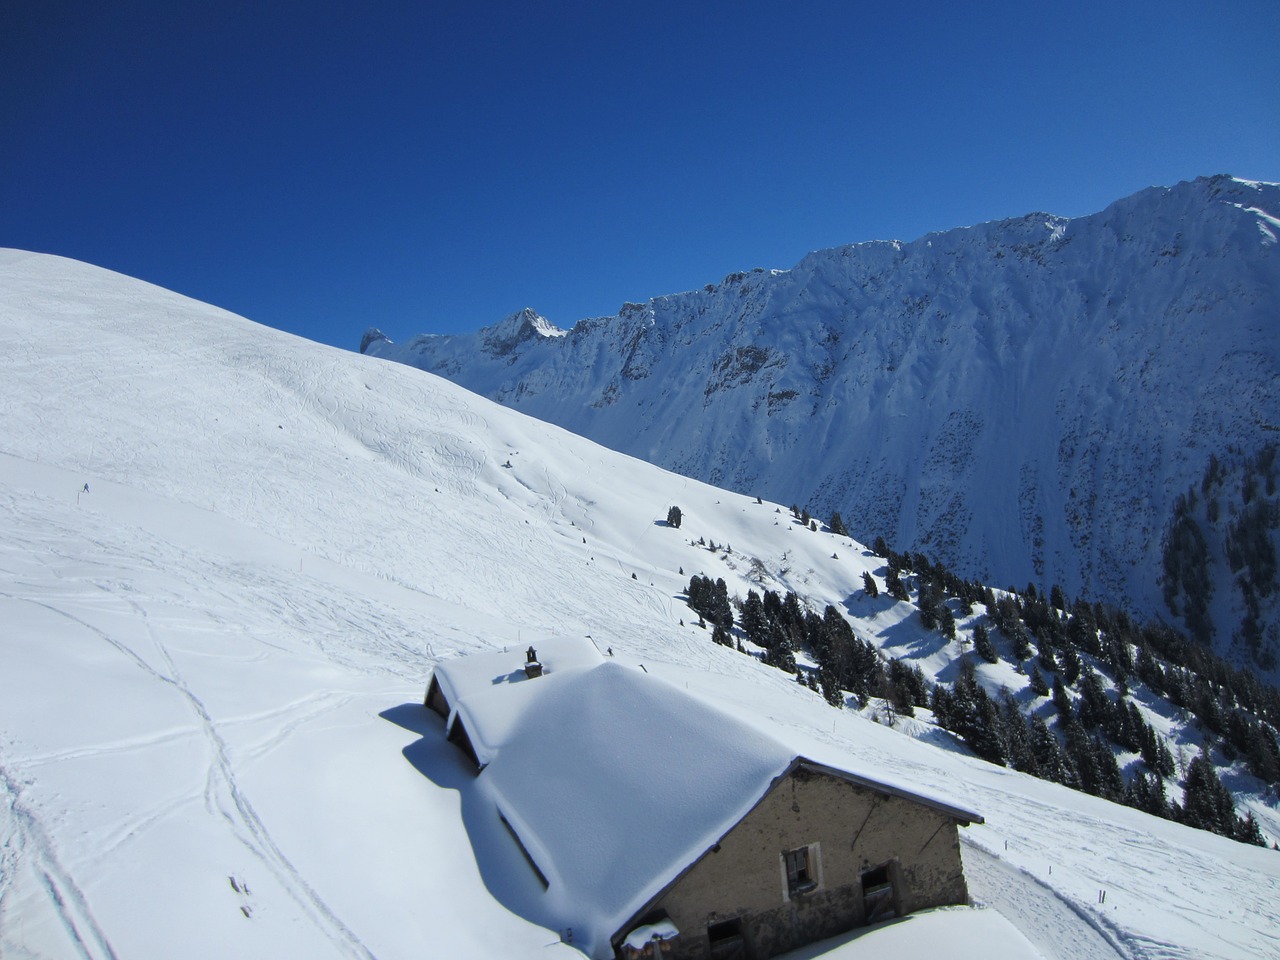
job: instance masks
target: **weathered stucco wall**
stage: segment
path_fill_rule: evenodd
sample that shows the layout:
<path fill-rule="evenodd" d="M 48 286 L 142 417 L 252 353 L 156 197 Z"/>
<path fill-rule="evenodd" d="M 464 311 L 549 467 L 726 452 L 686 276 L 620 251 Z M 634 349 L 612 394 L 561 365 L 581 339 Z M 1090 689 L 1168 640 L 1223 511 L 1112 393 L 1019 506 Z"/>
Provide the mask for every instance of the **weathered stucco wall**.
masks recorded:
<path fill-rule="evenodd" d="M 943 813 L 907 799 L 875 791 L 800 765 L 782 781 L 726 836 L 717 849 L 706 854 L 662 896 L 655 909 L 665 910 L 681 932 L 672 955 L 679 960 L 702 960 L 711 956 L 708 926 L 740 918 L 749 959 L 760 960 L 865 923 L 862 874 L 889 862 L 898 914 L 926 907 L 967 902 L 956 823 Z M 817 886 L 806 892 L 789 895 L 783 852 L 811 845 L 811 872 Z"/>

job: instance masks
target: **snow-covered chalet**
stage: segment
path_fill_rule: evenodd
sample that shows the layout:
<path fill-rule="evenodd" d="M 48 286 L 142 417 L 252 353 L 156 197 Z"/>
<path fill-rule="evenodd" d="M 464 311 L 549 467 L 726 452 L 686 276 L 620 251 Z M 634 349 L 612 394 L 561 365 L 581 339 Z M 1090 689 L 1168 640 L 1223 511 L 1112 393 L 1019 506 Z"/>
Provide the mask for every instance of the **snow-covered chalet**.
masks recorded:
<path fill-rule="evenodd" d="M 529 866 L 528 883 L 539 901 L 539 921 L 556 927 L 593 960 L 643 957 L 762 960 L 819 939 L 924 908 L 968 902 L 957 827 L 982 822 L 980 815 L 880 779 L 808 760 L 769 736 L 643 670 L 601 656 L 591 641 L 557 638 L 522 651 L 482 653 L 440 663 L 433 672 L 424 704 L 444 719 L 446 737 L 460 748 L 482 794 Z"/>

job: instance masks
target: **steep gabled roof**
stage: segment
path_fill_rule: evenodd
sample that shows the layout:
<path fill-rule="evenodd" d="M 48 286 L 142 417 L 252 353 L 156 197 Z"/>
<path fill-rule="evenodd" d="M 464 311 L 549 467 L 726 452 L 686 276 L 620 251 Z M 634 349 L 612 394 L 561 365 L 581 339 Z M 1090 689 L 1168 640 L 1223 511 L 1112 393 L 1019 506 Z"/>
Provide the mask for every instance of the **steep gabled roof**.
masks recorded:
<path fill-rule="evenodd" d="M 608 939 L 633 912 L 747 813 L 795 757 L 782 743 L 749 728 L 663 681 L 607 660 L 593 669 L 577 671 L 544 689 L 523 713 L 480 776 L 500 810 L 546 878 L 553 911 L 574 927 L 575 941 L 590 955 L 612 955 Z"/>
<path fill-rule="evenodd" d="M 560 668 L 525 681 L 519 651 L 470 657 L 440 665 L 435 673 L 459 696 L 451 721 L 465 724 L 482 770 L 477 779 L 545 882 L 546 912 L 574 929 L 575 943 L 592 956 L 612 956 L 610 938 L 691 864 L 724 837 L 780 780 L 800 763 L 866 787 L 919 802 L 963 823 L 982 821 L 978 815 L 876 778 L 808 761 L 785 744 L 660 679 L 573 647 L 563 650 Z M 546 664 L 553 659 L 552 647 L 539 645 L 538 656 Z"/>

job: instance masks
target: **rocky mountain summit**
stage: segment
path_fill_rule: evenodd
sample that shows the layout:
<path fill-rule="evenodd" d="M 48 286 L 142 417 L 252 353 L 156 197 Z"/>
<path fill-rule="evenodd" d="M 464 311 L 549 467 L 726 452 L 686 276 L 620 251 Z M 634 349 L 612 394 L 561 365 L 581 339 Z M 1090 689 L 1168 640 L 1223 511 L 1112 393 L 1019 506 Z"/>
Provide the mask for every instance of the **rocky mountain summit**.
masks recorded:
<path fill-rule="evenodd" d="M 472 335 L 420 336 L 398 345 L 371 331 L 364 352 L 436 372 L 488 397 L 627 453 L 717 485 L 804 506 L 820 517 L 839 511 L 853 536 L 926 553 L 964 574 L 1010 585 L 1032 581 L 1184 623 L 1186 604 L 1168 600 L 1166 552 L 1188 490 L 1201 483 L 1211 464 L 1258 456 L 1280 431 L 1280 186 L 1219 176 L 1139 192 L 1094 215 L 1071 219 L 1041 213 L 928 235 L 916 240 L 861 243 L 811 253 L 790 270 L 738 272 L 699 290 L 624 304 L 615 316 L 580 321 L 564 331 L 527 309 Z M 1202 575 L 1213 580 L 1209 638 L 1217 649 L 1274 667 L 1276 590 L 1244 597 L 1226 548 L 1207 549 Z M 1261 511 L 1262 540 L 1275 550 L 1278 507 Z M 1239 625 L 1252 609 L 1259 625 L 1257 642 L 1245 643 Z"/>

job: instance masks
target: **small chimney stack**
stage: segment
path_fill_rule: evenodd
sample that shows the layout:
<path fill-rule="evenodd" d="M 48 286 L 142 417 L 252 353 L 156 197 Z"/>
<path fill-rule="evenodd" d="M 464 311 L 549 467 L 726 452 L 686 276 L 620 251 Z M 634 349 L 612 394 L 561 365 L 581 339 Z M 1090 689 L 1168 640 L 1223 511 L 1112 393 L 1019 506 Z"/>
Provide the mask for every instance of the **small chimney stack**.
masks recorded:
<path fill-rule="evenodd" d="M 532 645 L 526 650 L 526 661 L 524 668 L 526 678 L 530 679 L 541 676 L 543 672 L 543 666 L 537 659 L 536 651 Z"/>

